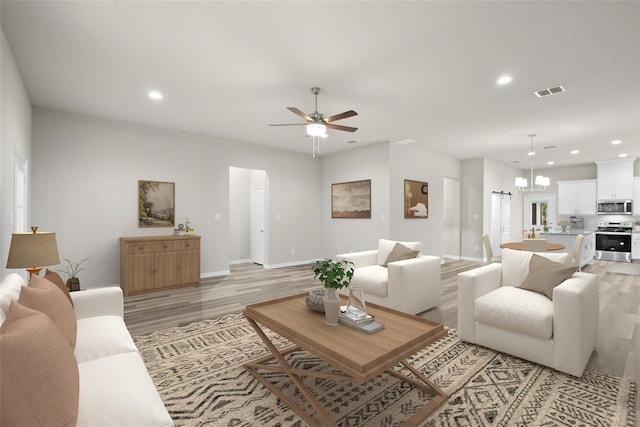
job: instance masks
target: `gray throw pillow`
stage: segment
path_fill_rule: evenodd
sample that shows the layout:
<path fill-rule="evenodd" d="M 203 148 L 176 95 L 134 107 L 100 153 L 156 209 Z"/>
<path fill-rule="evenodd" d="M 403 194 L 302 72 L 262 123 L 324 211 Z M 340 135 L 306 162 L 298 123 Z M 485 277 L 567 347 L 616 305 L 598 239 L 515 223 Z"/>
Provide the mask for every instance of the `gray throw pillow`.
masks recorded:
<path fill-rule="evenodd" d="M 383 266 L 386 267 L 388 263 L 397 261 L 407 259 L 415 258 L 419 251 L 411 249 L 397 242 L 394 247 L 388 256 Z"/>
<path fill-rule="evenodd" d="M 530 266 L 528 275 L 520 286 L 520 288 L 540 293 L 546 295 L 548 298 L 553 299 L 553 289 L 567 279 L 572 276 L 573 273 L 577 271 L 577 267 L 554 262 L 540 255 L 533 254 L 530 261 Z"/>

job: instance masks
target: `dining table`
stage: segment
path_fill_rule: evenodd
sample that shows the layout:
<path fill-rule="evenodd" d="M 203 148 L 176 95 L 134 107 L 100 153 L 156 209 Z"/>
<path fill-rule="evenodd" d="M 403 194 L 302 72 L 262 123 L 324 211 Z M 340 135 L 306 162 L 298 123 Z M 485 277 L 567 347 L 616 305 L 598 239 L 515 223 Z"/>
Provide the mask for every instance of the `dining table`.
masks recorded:
<path fill-rule="evenodd" d="M 500 244 L 500 248 L 506 248 L 514 250 L 523 250 L 522 245 L 522 241 L 517 242 L 508 242 Z M 547 242 L 547 246 L 546 251 L 557 251 L 565 249 L 565 245 L 559 243 Z"/>

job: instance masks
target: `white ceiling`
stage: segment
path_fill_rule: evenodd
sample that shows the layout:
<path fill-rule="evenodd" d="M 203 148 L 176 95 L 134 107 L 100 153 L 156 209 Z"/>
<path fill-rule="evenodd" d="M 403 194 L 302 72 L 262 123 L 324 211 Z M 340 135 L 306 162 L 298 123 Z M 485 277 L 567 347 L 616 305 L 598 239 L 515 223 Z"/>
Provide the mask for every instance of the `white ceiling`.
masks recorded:
<path fill-rule="evenodd" d="M 33 105 L 274 147 L 311 154 L 311 140 L 305 137 L 304 126 L 269 127 L 268 123 L 295 123 L 302 120 L 284 108 L 292 105 L 310 114 L 315 109 L 311 86 L 322 87 L 317 109 L 328 116 L 354 108 L 360 115 L 336 123 L 360 128 L 354 134 L 332 130 L 321 144 L 322 155 L 381 141 L 416 140 L 415 145 L 460 159 L 485 157 L 509 164 L 517 160 L 524 169 L 528 168 L 529 134 L 535 133 L 536 168 L 553 159 L 557 166 L 590 163 L 598 159 L 615 159 L 621 152 L 640 158 L 640 1 L 468 2 L 375 1 L 327 2 L 245 2 L 153 2 L 121 1 L 115 2 L 1 1 L 1 23 Z M 563 84 L 567 92 L 537 99 L 533 91 Z M 165 98 L 158 103 L 146 98 L 150 89 L 160 90 Z M 510 74 L 514 82 L 504 87 L 495 83 L 502 74 Z M 617 147 L 609 145 L 614 138 L 624 141 Z M 577 156 L 568 154 L 573 149 L 581 150 Z M 351 138 L 361 142 L 345 144 Z"/>

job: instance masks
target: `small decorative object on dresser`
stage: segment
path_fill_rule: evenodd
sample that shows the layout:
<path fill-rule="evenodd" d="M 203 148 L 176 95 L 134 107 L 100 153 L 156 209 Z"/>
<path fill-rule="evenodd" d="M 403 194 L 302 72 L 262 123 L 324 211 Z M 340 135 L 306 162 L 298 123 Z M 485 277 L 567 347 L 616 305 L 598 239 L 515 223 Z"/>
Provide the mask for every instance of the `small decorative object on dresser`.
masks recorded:
<path fill-rule="evenodd" d="M 634 222 L 635 227 L 635 231 L 640 232 L 640 220 Z"/>
<path fill-rule="evenodd" d="M 74 264 L 70 259 L 63 259 L 66 264 L 63 270 L 55 270 L 65 274 L 69 277 L 66 283 L 67 289 L 71 292 L 80 290 L 80 282 L 77 276 L 79 272 L 85 269 L 79 267 L 90 258 L 86 258 Z"/>
<path fill-rule="evenodd" d="M 315 278 L 319 279 L 327 290 L 327 294 L 323 301 L 326 320 L 326 324 L 333 326 L 337 326 L 339 317 L 341 301 L 336 290 L 349 286 L 354 274 L 353 264 L 351 261 L 343 260 L 334 261 L 329 259 L 322 259 L 315 262 L 312 269 Z"/>

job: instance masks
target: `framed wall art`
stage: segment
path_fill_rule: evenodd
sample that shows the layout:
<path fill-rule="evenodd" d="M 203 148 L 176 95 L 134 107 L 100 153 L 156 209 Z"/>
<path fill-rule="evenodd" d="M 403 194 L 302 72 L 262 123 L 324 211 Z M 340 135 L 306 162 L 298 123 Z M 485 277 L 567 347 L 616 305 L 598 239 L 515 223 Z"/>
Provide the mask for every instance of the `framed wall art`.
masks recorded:
<path fill-rule="evenodd" d="M 358 181 L 332 184 L 331 191 L 331 202 L 332 218 L 371 218 L 371 180 L 362 180 Z"/>
<path fill-rule="evenodd" d="M 404 179 L 404 218 L 428 218 L 428 183 L 424 182 L 408 180 Z"/>
<path fill-rule="evenodd" d="M 138 180 L 139 207 L 138 212 L 139 222 L 139 227 L 174 227 L 175 223 L 175 218 L 174 214 L 175 208 L 175 183 L 171 182 L 149 181 Z"/>

